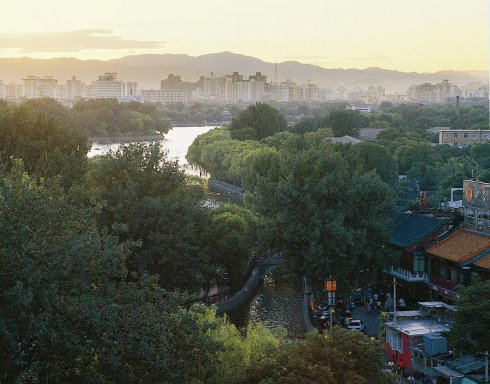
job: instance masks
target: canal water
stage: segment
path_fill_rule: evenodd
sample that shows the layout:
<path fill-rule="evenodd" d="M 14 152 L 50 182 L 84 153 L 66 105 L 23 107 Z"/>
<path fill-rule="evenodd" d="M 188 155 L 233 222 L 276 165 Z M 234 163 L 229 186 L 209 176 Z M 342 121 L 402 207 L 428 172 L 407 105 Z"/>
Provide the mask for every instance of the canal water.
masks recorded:
<path fill-rule="evenodd" d="M 277 284 L 273 276 L 270 274 L 264 278 L 264 282 L 258 288 L 255 295 L 236 310 L 228 314 L 230 321 L 238 327 L 246 327 L 249 322 L 261 322 L 271 329 L 276 328 L 282 328 L 286 330 L 288 338 L 299 338 L 304 336 L 304 328 L 302 310 L 303 296 L 294 289 L 286 286 Z"/>
<path fill-rule="evenodd" d="M 229 315 L 230 321 L 238 327 L 246 327 L 249 322 L 262 322 L 271 328 L 283 328 L 287 330 L 288 337 L 295 338 L 300 337 L 304 334 L 302 319 L 302 295 L 297 293 L 294 289 L 277 284 L 271 274 L 266 276 L 264 280 L 250 300 Z M 162 147 L 166 149 L 168 158 L 178 160 L 188 174 L 199 175 L 199 172 L 187 166 L 185 156 L 189 147 L 197 136 L 215 128 L 214 126 L 206 126 L 202 127 L 173 127 L 161 142 Z M 115 150 L 124 143 L 104 143 L 94 142 L 88 154 L 89 158 L 99 155 L 104 155 L 110 150 Z M 206 196 L 206 201 L 212 206 L 227 202 L 242 203 L 236 199 L 223 193 L 211 192 Z"/>
<path fill-rule="evenodd" d="M 163 139 L 158 140 L 164 148 L 168 151 L 167 155 L 169 159 L 178 160 L 182 166 L 187 166 L 187 161 L 185 158 L 189 147 L 197 136 L 215 128 L 215 126 L 203 126 L 199 127 L 174 127 L 167 133 Z M 89 158 L 99 155 L 107 154 L 109 150 L 115 150 L 120 146 L 125 144 L 123 143 L 109 143 L 93 142 L 91 148 L 88 153 Z M 186 169 L 186 171 L 190 171 L 192 174 L 192 169 Z"/>

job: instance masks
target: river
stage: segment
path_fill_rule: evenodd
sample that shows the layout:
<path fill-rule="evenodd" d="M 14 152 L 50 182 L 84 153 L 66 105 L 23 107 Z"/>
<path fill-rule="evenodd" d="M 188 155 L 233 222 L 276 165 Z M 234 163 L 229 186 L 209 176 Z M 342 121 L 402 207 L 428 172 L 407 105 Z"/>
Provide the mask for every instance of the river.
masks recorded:
<path fill-rule="evenodd" d="M 269 328 L 282 328 L 286 330 L 288 338 L 298 338 L 303 337 L 304 333 L 303 315 L 302 312 L 303 296 L 294 289 L 276 284 L 272 274 L 265 276 L 263 284 L 260 285 L 255 294 L 251 299 L 232 312 L 228 314 L 230 321 L 238 327 L 246 327 L 249 322 L 262 322 Z"/>
<path fill-rule="evenodd" d="M 202 126 L 198 127 L 173 127 L 165 136 L 165 138 L 158 140 L 164 148 L 168 151 L 167 156 L 171 159 L 177 159 L 181 165 L 185 167 L 187 165 L 187 161 L 185 158 L 187 151 L 189 147 L 198 135 L 205 133 L 216 127 L 214 126 Z M 91 148 L 88 153 L 89 158 L 99 155 L 104 155 L 110 150 L 115 150 L 120 146 L 125 144 L 123 143 L 109 143 L 93 142 Z M 192 171 L 186 169 L 186 171 L 192 173 Z"/>

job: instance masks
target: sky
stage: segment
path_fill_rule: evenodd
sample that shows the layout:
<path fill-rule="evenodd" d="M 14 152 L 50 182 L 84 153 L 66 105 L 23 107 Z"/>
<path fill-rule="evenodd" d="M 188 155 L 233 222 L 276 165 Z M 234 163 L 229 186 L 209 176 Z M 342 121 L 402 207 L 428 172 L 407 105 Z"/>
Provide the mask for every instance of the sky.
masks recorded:
<path fill-rule="evenodd" d="M 489 0 L 303 0 L 299 1 L 275 0 L 182 0 L 178 1 L 160 0 L 118 1 L 112 0 L 33 0 L 29 1 L 17 0 L 2 4 L 2 21 L 0 25 L 0 57 L 74 57 L 82 59 L 110 59 L 139 53 L 180 53 L 194 56 L 225 51 L 249 55 L 271 62 L 294 60 L 330 68 L 357 68 L 378 67 L 404 71 L 433 72 L 439 70 L 484 70 L 489 68 Z"/>

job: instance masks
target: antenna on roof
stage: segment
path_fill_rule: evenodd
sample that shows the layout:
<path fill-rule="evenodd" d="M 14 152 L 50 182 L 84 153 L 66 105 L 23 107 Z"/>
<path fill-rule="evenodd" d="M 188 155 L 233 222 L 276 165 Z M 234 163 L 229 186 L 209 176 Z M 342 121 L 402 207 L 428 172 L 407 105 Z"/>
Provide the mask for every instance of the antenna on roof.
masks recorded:
<path fill-rule="evenodd" d="M 471 169 L 471 178 L 472 180 L 476 180 L 475 177 L 475 173 L 479 172 L 478 171 L 479 166 L 478 162 L 465 152 L 463 152 L 466 162 L 467 162 Z"/>

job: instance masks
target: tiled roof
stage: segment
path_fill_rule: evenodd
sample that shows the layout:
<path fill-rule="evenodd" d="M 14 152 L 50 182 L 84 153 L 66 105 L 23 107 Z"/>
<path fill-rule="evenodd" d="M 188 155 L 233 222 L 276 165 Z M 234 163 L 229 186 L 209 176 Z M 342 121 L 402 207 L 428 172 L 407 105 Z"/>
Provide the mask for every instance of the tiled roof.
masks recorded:
<path fill-rule="evenodd" d="M 426 239 L 432 235 L 448 223 L 448 219 L 439 219 L 414 213 L 404 213 L 397 216 L 394 220 L 392 232 L 390 238 L 390 242 L 395 245 L 401 247 L 411 246 L 422 243 Z"/>
<path fill-rule="evenodd" d="M 427 253 L 448 260 L 461 264 L 470 260 L 486 249 L 490 247 L 490 237 L 468 231 L 463 228 L 460 228 L 447 237 L 438 242 L 433 246 L 427 249 Z"/>
<path fill-rule="evenodd" d="M 482 269 L 490 270 L 490 254 L 478 260 L 474 263 L 475 266 Z"/>

